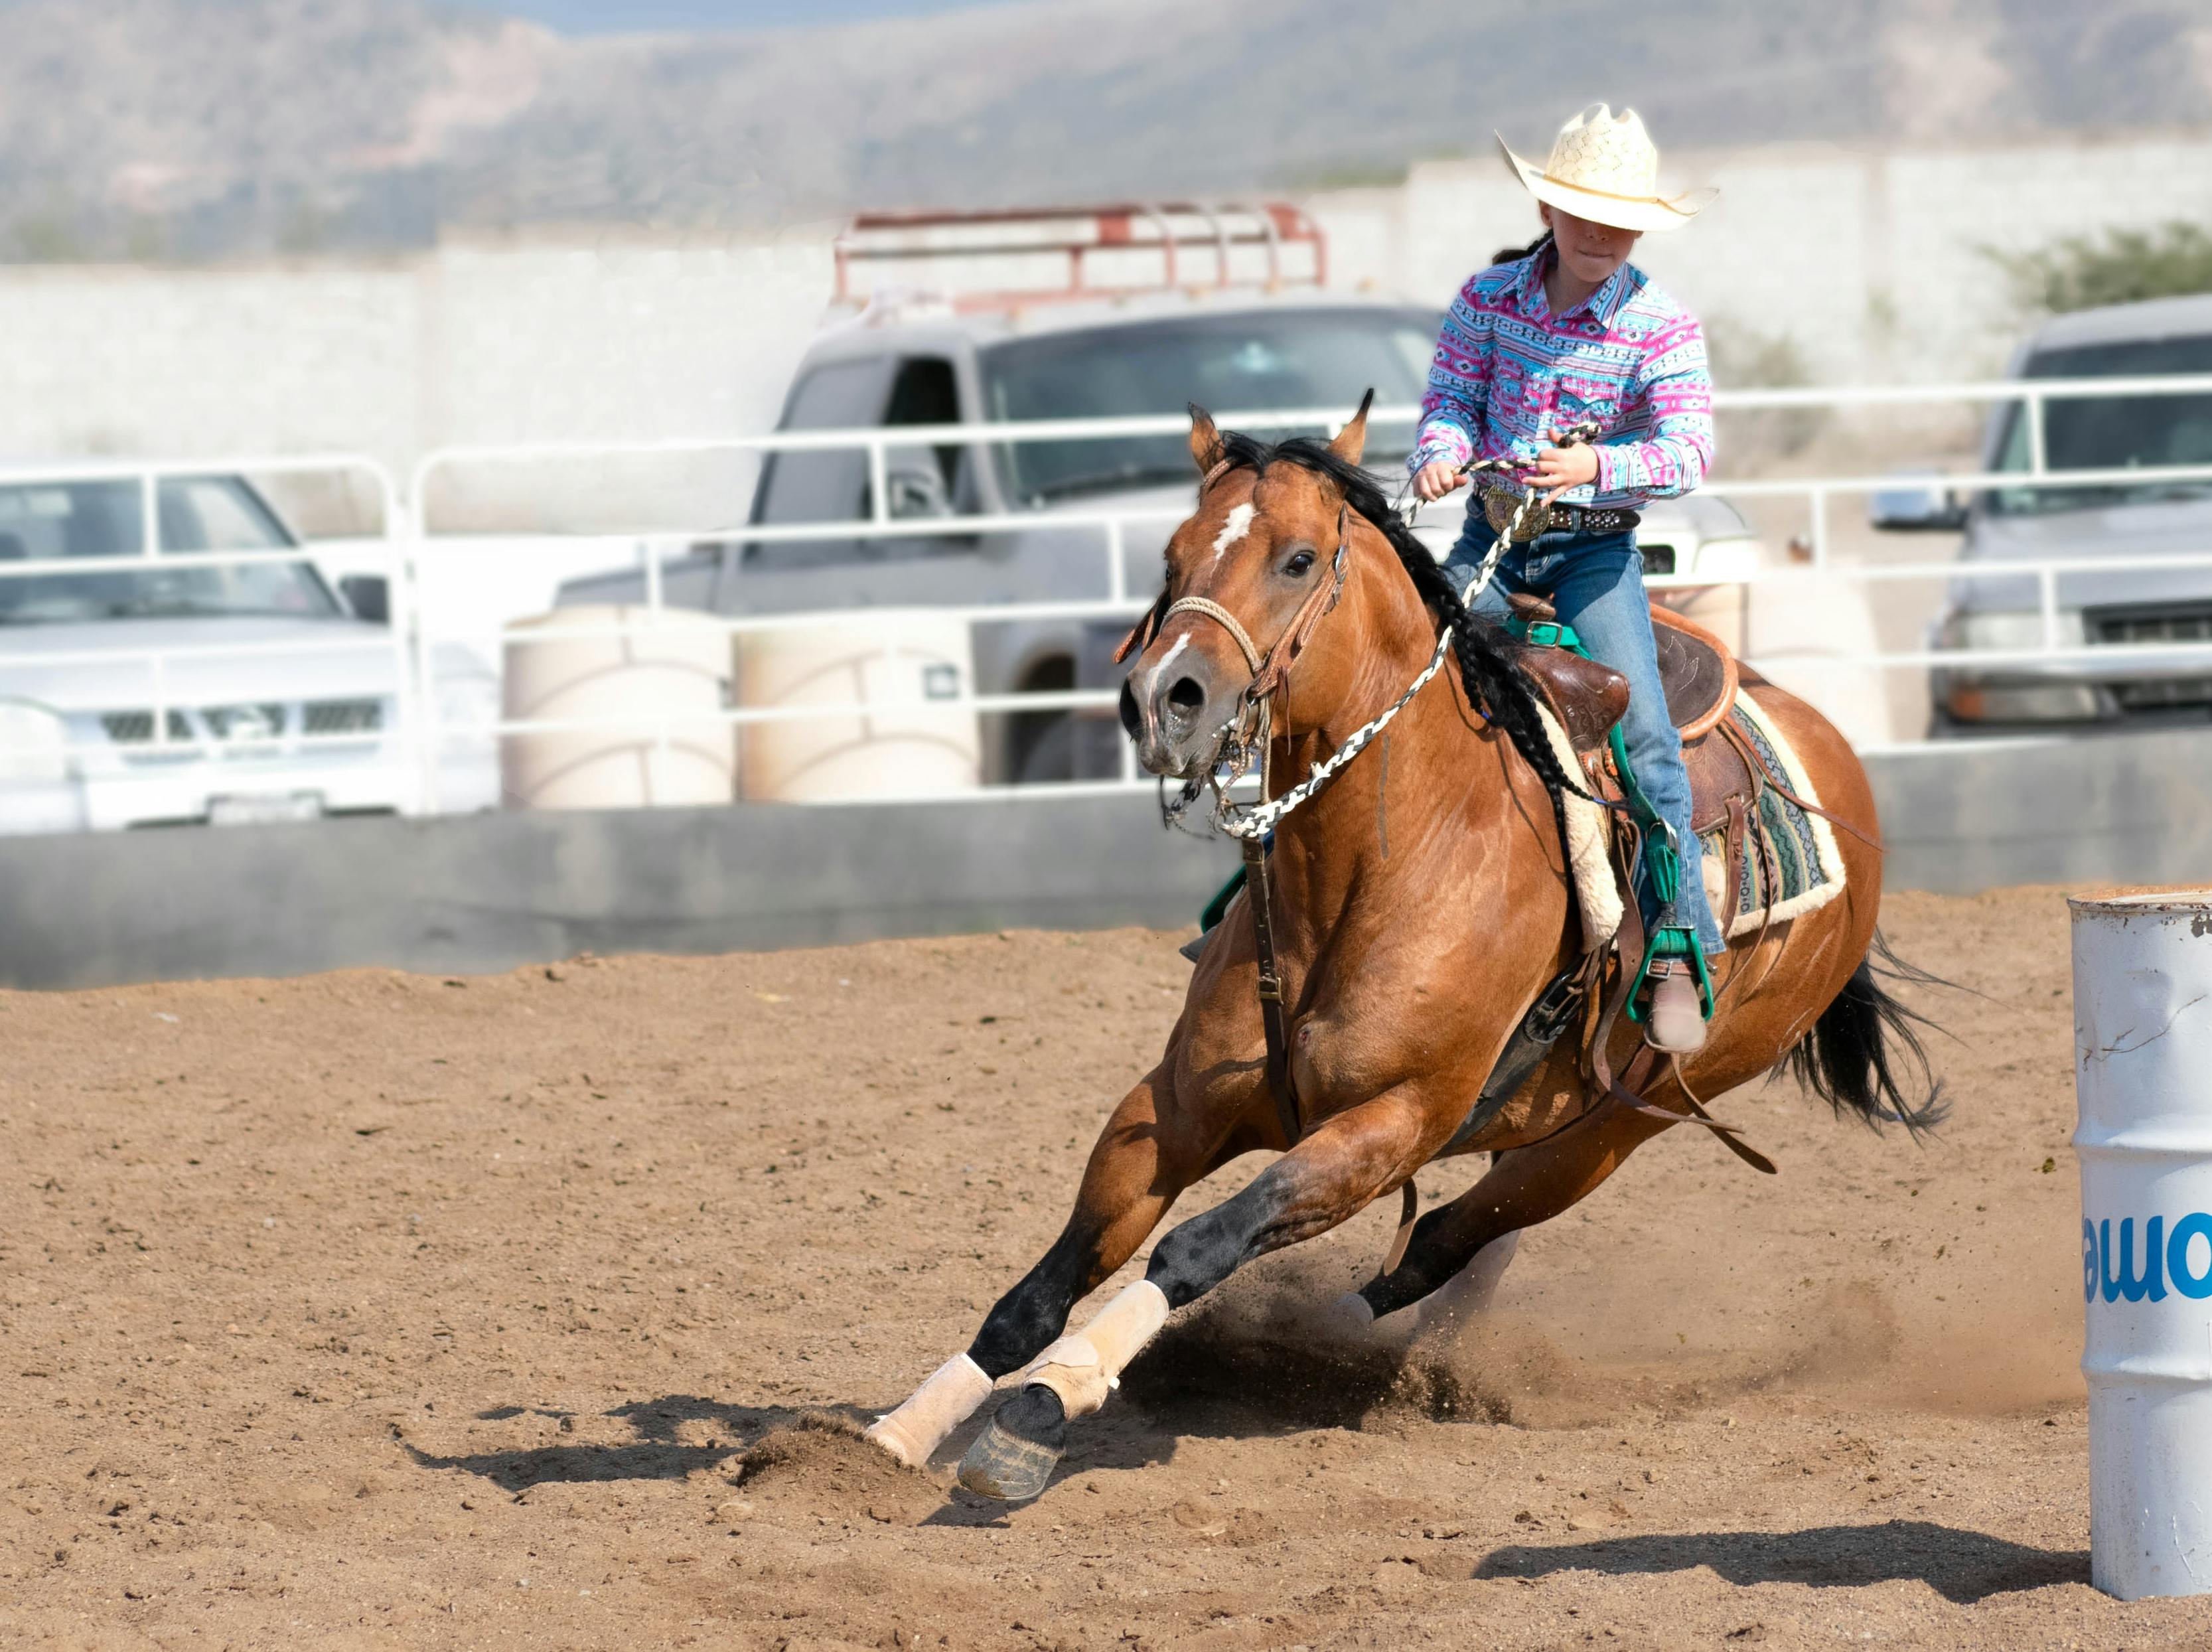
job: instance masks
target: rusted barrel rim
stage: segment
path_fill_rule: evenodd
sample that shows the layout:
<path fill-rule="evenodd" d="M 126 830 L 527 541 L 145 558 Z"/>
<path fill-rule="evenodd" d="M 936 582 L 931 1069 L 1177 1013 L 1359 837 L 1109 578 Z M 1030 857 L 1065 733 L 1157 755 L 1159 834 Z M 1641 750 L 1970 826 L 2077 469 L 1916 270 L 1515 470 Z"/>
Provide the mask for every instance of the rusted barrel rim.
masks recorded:
<path fill-rule="evenodd" d="M 2076 918 L 2096 915 L 2121 917 L 2205 912 L 2212 909 L 2212 886 L 2121 887 L 2113 890 L 2066 896 L 2070 913 Z"/>

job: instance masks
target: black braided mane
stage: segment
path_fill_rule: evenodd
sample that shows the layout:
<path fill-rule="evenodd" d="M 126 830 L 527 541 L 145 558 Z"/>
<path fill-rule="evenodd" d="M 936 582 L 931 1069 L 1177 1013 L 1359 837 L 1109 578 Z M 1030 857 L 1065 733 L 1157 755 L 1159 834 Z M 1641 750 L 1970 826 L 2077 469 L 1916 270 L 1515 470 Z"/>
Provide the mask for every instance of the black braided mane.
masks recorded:
<path fill-rule="evenodd" d="M 1352 508 L 1383 535 L 1421 597 L 1452 634 L 1453 650 L 1468 697 L 1500 728 L 1544 784 L 1553 803 L 1563 853 L 1567 841 L 1564 797 L 1567 791 L 1587 796 L 1565 773 L 1541 724 L 1538 694 L 1512 659 L 1510 641 L 1501 628 L 1468 610 L 1448 575 L 1386 499 L 1369 473 L 1340 457 L 1319 439 L 1301 435 L 1269 445 L 1236 431 L 1221 434 L 1224 454 L 1230 469 L 1251 469 L 1262 475 L 1274 463 L 1286 463 L 1325 477 L 1339 489 Z"/>

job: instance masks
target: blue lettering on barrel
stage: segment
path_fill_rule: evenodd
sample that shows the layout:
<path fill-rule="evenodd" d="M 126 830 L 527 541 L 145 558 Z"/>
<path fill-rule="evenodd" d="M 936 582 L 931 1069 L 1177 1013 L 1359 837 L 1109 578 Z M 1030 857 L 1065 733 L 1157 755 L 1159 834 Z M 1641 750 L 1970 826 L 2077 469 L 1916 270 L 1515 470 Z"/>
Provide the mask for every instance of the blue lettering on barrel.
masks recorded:
<path fill-rule="evenodd" d="M 2162 1301 L 2166 1295 L 2162 1280 L 2162 1217 L 2151 1217 L 2146 1224 L 2143 1271 L 2139 1278 L 2134 1271 L 2133 1251 L 2134 1218 L 2124 1218 L 2120 1224 L 2118 1278 L 2112 1274 L 2111 1220 L 2107 1218 L 2100 1225 L 2100 1285 L 2104 1300 L 2110 1304 L 2123 1297 L 2130 1302 Z"/>
<path fill-rule="evenodd" d="M 2082 1221 L 2082 1260 L 2085 1303 L 2094 1302 L 2099 1288 L 2099 1254 L 2097 1233 L 2094 1225 L 2085 1217 Z"/>
<path fill-rule="evenodd" d="M 2199 1276 L 2190 1272 L 2188 1254 L 2190 1241 L 2199 1235 L 2206 1236 L 2209 1248 L 2212 1248 L 2212 1216 L 2199 1212 L 2183 1218 L 2174 1225 L 2166 1252 L 2166 1270 L 2177 1291 L 2185 1297 L 2195 1300 L 2212 1297 L 2212 1258 L 2209 1258 L 2206 1272 Z"/>

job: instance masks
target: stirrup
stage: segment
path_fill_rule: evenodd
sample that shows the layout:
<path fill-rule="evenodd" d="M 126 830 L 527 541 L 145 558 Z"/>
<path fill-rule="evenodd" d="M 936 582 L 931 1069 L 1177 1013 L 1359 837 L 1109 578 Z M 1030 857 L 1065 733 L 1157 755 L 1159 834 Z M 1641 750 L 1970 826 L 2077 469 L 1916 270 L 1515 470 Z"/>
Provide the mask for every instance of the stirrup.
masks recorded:
<path fill-rule="evenodd" d="M 1714 1014 L 1716 997 L 1706 959 L 1692 930 L 1685 927 L 1669 926 L 1654 929 L 1630 989 L 1626 1011 L 1631 1021 L 1641 1023 L 1646 1016 L 1640 999 L 1654 963 L 1662 959 L 1687 959 L 1692 963 L 1698 990 L 1701 1016 L 1709 1023 Z"/>

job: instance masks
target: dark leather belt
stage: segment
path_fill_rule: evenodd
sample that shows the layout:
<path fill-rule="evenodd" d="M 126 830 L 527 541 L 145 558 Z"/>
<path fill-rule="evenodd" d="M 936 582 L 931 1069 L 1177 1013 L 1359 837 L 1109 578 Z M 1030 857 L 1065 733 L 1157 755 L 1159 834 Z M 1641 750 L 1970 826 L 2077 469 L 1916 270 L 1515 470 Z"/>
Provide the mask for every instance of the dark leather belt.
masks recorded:
<path fill-rule="evenodd" d="M 1599 535 L 1632 531 L 1640 523 L 1640 513 L 1626 508 L 1595 508 L 1564 505 L 1553 505 L 1535 509 L 1523 534 L 1517 537 L 1515 543 L 1527 543 L 1547 532 Z M 1484 489 L 1478 501 L 1492 531 L 1502 535 L 1509 531 L 1521 502 L 1521 496 L 1500 489 Z"/>
<path fill-rule="evenodd" d="M 1640 512 L 1625 508 L 1591 509 L 1584 507 L 1554 507 L 1555 515 L 1565 519 L 1555 521 L 1552 531 L 1594 535 L 1617 533 L 1634 529 L 1640 523 Z"/>

